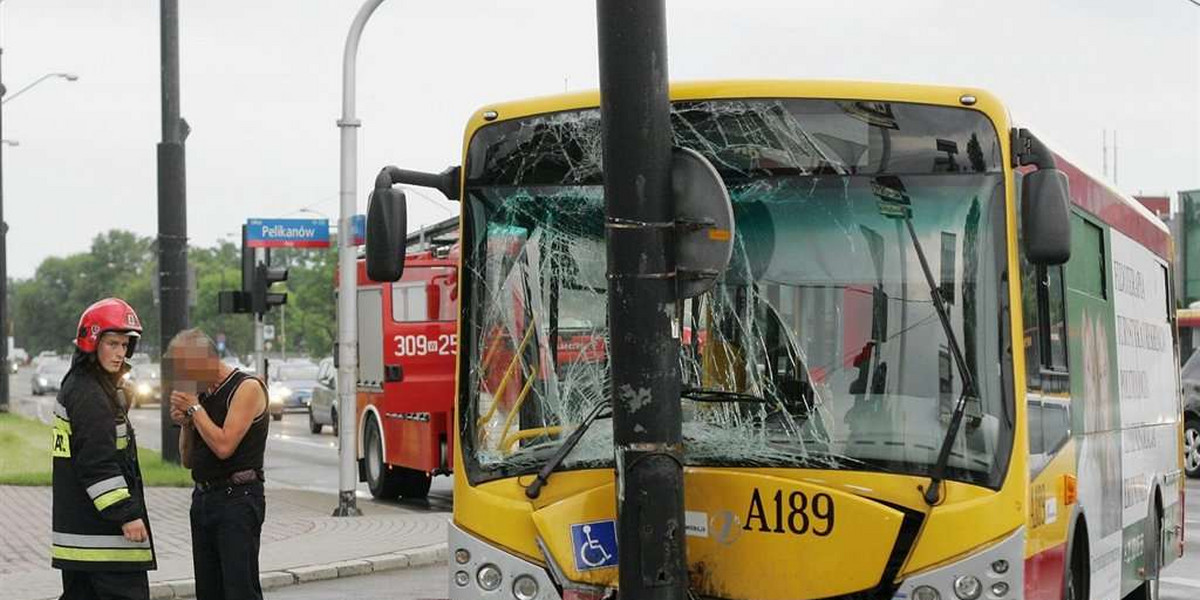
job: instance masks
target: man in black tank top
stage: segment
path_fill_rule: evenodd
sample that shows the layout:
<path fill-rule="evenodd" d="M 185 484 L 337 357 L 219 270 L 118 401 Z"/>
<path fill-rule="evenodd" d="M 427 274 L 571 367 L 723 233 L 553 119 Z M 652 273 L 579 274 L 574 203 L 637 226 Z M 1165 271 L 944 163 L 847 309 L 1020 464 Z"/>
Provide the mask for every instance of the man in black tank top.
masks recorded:
<path fill-rule="evenodd" d="M 169 360 L 177 381 L 194 383 L 197 394 L 175 389 L 171 393 L 172 419 L 181 426 L 180 453 L 183 465 L 191 469 L 195 485 L 190 516 L 197 599 L 202 600 L 262 599 L 258 563 L 261 529 L 265 514 L 265 500 L 263 490 L 263 461 L 269 421 L 266 389 L 261 381 L 222 362 L 211 339 L 198 329 L 189 329 L 178 334 L 169 345 L 164 359 Z"/>

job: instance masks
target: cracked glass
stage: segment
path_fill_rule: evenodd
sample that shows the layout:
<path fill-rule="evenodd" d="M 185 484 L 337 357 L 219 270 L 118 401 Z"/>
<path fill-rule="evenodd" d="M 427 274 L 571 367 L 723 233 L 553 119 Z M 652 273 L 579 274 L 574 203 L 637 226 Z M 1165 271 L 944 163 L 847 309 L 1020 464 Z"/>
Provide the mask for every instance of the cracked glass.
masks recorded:
<path fill-rule="evenodd" d="M 1004 188 L 1001 148 L 994 127 L 983 114 L 969 109 L 900 103 L 794 99 L 679 101 L 671 107 L 675 144 L 698 151 L 714 164 L 731 192 L 736 223 L 733 259 L 712 291 L 677 304 L 674 324 L 679 337 L 683 386 L 747 394 L 762 401 L 682 401 L 685 463 L 694 466 L 801 467 L 929 475 L 963 384 L 916 252 L 921 247 L 976 386 L 973 409 L 952 446 L 947 477 L 997 487 L 1003 477 L 1013 436 L 1011 398 L 1002 388 L 1006 360 L 1000 330 L 1006 323 Z M 588 413 L 611 396 L 608 354 L 606 263 L 599 112 L 593 109 L 541 115 L 484 126 L 468 147 L 464 231 L 464 335 L 460 431 L 469 474 L 476 481 L 536 472 Z M 601 416 L 558 468 L 565 470 L 613 466 L 612 420 Z"/>

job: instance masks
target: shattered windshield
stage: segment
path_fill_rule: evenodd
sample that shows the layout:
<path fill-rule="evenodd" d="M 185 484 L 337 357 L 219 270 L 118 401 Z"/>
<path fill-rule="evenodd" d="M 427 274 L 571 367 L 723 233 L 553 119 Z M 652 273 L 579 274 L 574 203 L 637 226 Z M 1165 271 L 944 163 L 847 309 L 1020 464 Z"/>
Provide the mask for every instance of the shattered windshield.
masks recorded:
<path fill-rule="evenodd" d="M 971 415 L 954 442 L 947 472 L 949 478 L 995 486 L 1001 481 L 1012 440 L 1011 401 L 1001 388 L 1004 248 L 1004 195 L 999 142 L 990 121 L 975 111 L 935 106 L 814 100 L 730 100 L 674 104 L 675 144 L 700 151 L 717 167 L 733 198 L 736 226 L 734 259 L 712 291 L 676 305 L 683 386 L 748 394 L 762 403 L 683 399 L 684 458 L 688 465 L 854 469 L 926 475 L 932 467 L 963 384 L 916 253 L 922 246 L 977 387 Z M 598 111 L 588 110 L 538 116 L 484 127 L 473 139 L 468 152 L 464 294 L 471 296 L 463 332 L 465 365 L 461 433 L 469 471 L 474 481 L 535 472 L 592 409 L 609 398 L 606 263 Z M 600 418 L 559 468 L 611 467 L 613 456 L 611 420 Z"/>

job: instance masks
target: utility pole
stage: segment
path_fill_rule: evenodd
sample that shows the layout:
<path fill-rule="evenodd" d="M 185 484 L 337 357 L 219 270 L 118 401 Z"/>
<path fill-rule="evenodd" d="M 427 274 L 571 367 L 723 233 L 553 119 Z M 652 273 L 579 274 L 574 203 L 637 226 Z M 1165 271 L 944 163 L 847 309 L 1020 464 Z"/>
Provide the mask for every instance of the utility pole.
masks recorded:
<path fill-rule="evenodd" d="M 287 359 L 287 345 L 286 322 L 286 305 L 280 306 L 280 327 L 279 344 L 281 352 L 281 360 L 286 363 Z"/>
<path fill-rule="evenodd" d="M 1114 185 L 1119 184 L 1119 167 L 1118 163 L 1119 151 L 1119 147 L 1117 137 L 1118 132 L 1114 128 L 1113 135 L 1113 181 Z"/>
<path fill-rule="evenodd" d="M 264 349 L 264 322 L 265 312 L 260 312 L 256 310 L 253 315 L 254 321 L 254 346 L 255 368 L 256 372 L 264 381 L 268 380 L 267 368 Z M 266 264 L 269 260 L 266 249 L 262 248 L 253 248 L 255 269 L 261 264 Z"/>
<path fill-rule="evenodd" d="M 1106 129 L 1102 129 L 1102 153 L 1103 175 L 1107 180 L 1109 174 L 1108 169 L 1108 138 Z"/>
<path fill-rule="evenodd" d="M 609 313 L 611 354 L 614 445 L 617 482 L 619 587 L 622 600 L 685 600 L 687 596 L 680 390 L 679 339 L 672 331 L 671 315 L 675 314 L 676 287 L 674 250 L 675 218 L 671 184 L 672 139 L 670 130 L 664 0 L 597 0 L 601 121 L 603 145 Z"/>
<path fill-rule="evenodd" d="M 186 193 L 184 143 L 187 133 L 187 126 L 180 116 L 180 90 L 178 24 L 179 17 L 178 0 L 160 0 L 160 16 L 162 123 L 162 142 L 157 145 L 158 191 L 158 240 L 160 291 L 160 352 L 164 352 L 173 336 L 188 327 Z M 162 361 L 163 380 L 161 409 L 162 431 L 161 449 L 164 460 L 179 463 L 178 428 L 170 420 L 170 392 L 177 384 L 170 361 Z"/>
<path fill-rule="evenodd" d="M 0 333 L 4 338 L 0 346 L 0 375 L 0 413 L 9 412 L 10 400 L 8 358 L 8 336 L 10 332 L 8 312 L 7 251 L 6 240 L 8 227 L 3 217 L 3 148 L 4 144 L 0 144 Z M 5 95 L 6 91 L 0 76 L 0 99 Z M 2 110 L 0 110 L 0 138 L 2 138 Z M 0 59 L 4 50 L 0 47 Z"/>

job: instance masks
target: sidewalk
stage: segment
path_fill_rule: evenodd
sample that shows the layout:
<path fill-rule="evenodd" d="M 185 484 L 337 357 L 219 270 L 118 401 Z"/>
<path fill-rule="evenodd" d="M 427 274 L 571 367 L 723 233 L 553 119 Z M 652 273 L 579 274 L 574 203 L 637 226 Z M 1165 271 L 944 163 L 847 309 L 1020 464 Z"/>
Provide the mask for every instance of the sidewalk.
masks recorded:
<path fill-rule="evenodd" d="M 337 502 L 334 495 L 298 490 L 267 488 L 267 513 L 262 533 L 260 564 L 265 588 L 401 567 L 445 561 L 448 515 L 364 502 L 360 504 L 365 516 L 357 518 L 336 518 L 329 516 Z M 60 573 L 50 567 L 51 488 L 0 486 L 0 596 L 0 600 L 39 600 L 56 597 L 61 591 Z M 149 488 L 146 493 L 159 568 L 149 573 L 153 598 L 179 598 L 192 596 L 189 511 L 191 490 L 176 488 Z"/>

